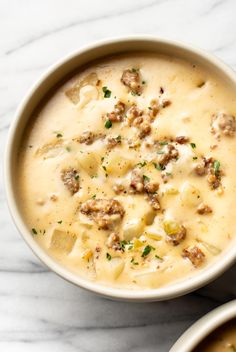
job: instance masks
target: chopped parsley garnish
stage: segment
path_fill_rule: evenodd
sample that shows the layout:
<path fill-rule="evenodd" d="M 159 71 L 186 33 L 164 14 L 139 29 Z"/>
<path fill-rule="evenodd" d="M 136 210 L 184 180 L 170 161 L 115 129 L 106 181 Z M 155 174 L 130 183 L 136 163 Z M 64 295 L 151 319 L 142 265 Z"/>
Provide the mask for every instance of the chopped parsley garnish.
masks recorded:
<path fill-rule="evenodd" d="M 90 198 L 95 199 L 96 199 L 96 194 L 95 194 Z"/>
<path fill-rule="evenodd" d="M 149 245 L 145 246 L 145 247 L 141 256 L 144 257 L 145 257 L 152 251 L 150 250 L 155 250 L 155 248 Z"/>
<path fill-rule="evenodd" d="M 103 162 L 104 161 L 104 157 L 101 157 L 101 161 Z"/>
<path fill-rule="evenodd" d="M 137 166 L 141 167 L 140 168 L 145 166 L 148 164 L 146 163 L 148 162 L 145 161 L 137 163 Z"/>
<path fill-rule="evenodd" d="M 60 138 L 64 136 L 60 133 L 57 133 L 56 136 L 58 138 Z"/>
<path fill-rule="evenodd" d="M 148 176 L 144 175 L 143 176 L 143 180 L 149 182 L 150 180 L 150 178 Z"/>
<path fill-rule="evenodd" d="M 104 94 L 104 98 L 110 98 L 111 94 L 111 91 L 106 87 L 108 86 L 104 86 L 103 88 L 102 86 L 102 90 Z"/>
<path fill-rule="evenodd" d="M 109 262 L 112 258 L 110 254 L 108 253 L 106 253 L 106 257 L 108 261 L 109 259 Z"/>
<path fill-rule="evenodd" d="M 151 106 L 148 107 L 149 110 L 153 110 Z"/>
<path fill-rule="evenodd" d="M 194 150 L 196 148 L 196 144 L 194 143 L 190 143 L 191 146 Z"/>
<path fill-rule="evenodd" d="M 108 129 L 112 127 L 112 122 L 109 118 L 108 121 L 107 119 L 104 126 L 106 126 L 104 127 Z"/>
<path fill-rule="evenodd" d="M 139 265 L 139 263 L 137 261 L 136 263 L 133 257 L 131 260 L 131 263 L 134 265 Z"/>
<path fill-rule="evenodd" d="M 161 256 L 155 255 L 155 258 L 159 260 L 163 261 L 163 258 L 159 257 Z"/>
<path fill-rule="evenodd" d="M 146 82 L 144 79 L 142 82 L 143 85 L 147 83 Z"/>
<path fill-rule="evenodd" d="M 75 180 L 78 180 L 79 179 L 79 175 L 77 174 L 74 176 Z"/>
<path fill-rule="evenodd" d="M 199 158 L 196 156 L 192 158 L 194 159 L 192 160 L 197 160 Z"/>
<path fill-rule="evenodd" d="M 157 151 L 157 154 L 164 154 L 164 151 L 160 150 L 161 151 Z"/>
<path fill-rule="evenodd" d="M 219 175 L 220 163 L 218 160 L 215 160 L 213 164 L 213 167 L 215 176 L 218 176 Z"/>
<path fill-rule="evenodd" d="M 135 73 L 139 71 L 139 69 L 137 68 L 132 68 L 132 72 Z"/>
<path fill-rule="evenodd" d="M 37 235 L 38 233 L 36 229 L 34 228 L 31 229 L 31 230 L 34 235 Z"/>
<path fill-rule="evenodd" d="M 168 176 L 171 176 L 173 174 L 169 172 L 166 172 L 167 177 Z"/>
<path fill-rule="evenodd" d="M 72 149 L 68 146 L 67 145 L 66 149 L 69 153 L 71 150 Z"/>
<path fill-rule="evenodd" d="M 105 170 L 103 171 L 107 171 L 106 166 L 102 165 L 102 168 Z"/>
<path fill-rule="evenodd" d="M 122 240 L 121 242 L 120 240 L 120 245 L 121 249 L 125 250 L 123 249 L 125 249 L 125 245 L 129 244 L 128 243 L 126 240 Z"/>
<path fill-rule="evenodd" d="M 116 139 L 118 142 L 121 141 L 121 135 L 118 135 L 116 138 Z"/>
<path fill-rule="evenodd" d="M 154 167 L 158 170 L 161 171 L 165 169 L 165 167 L 163 165 L 153 162 Z"/>
<path fill-rule="evenodd" d="M 62 220 L 61 220 L 56 223 L 61 224 L 62 224 Z"/>
<path fill-rule="evenodd" d="M 94 179 L 92 178 L 97 178 L 99 176 L 96 174 L 94 175 L 92 175 L 91 178 Z"/>
<path fill-rule="evenodd" d="M 163 146 L 168 144 L 168 142 L 166 141 L 162 141 L 158 143 Z"/>

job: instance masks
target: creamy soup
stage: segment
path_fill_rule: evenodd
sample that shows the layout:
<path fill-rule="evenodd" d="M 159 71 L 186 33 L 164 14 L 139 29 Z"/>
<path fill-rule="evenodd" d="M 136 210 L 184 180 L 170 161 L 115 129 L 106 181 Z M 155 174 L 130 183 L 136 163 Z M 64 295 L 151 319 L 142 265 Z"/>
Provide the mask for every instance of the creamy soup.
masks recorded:
<path fill-rule="evenodd" d="M 31 123 L 24 136 L 19 156 L 17 183 L 20 203 L 25 220 L 36 241 L 43 247 L 48 254 L 74 273 L 103 284 L 123 288 L 157 288 L 194 275 L 216 260 L 232 241 L 235 231 L 236 219 L 231 210 L 235 208 L 236 190 L 236 166 L 235 159 L 236 143 L 235 130 L 236 98 L 235 91 L 212 72 L 194 63 L 171 57 L 148 53 L 126 55 L 104 59 L 76 73 L 57 88 L 32 116 Z"/>
<path fill-rule="evenodd" d="M 195 348 L 193 352 L 236 352 L 236 320 L 234 320 L 227 323 L 220 327 L 206 338 L 197 348 Z"/>

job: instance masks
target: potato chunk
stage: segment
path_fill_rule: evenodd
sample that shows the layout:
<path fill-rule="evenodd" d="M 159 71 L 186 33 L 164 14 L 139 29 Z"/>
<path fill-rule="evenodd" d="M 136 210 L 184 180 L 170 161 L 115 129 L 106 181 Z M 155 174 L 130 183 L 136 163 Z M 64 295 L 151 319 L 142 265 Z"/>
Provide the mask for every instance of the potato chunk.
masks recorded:
<path fill-rule="evenodd" d="M 83 169 L 91 176 L 95 175 L 97 171 L 98 165 L 98 163 L 94 153 L 90 152 L 86 152 L 84 151 L 83 153 L 79 153 L 77 157 L 78 157 L 78 162 L 81 168 Z"/>
<path fill-rule="evenodd" d="M 126 174 L 129 170 L 131 167 L 131 160 L 128 159 L 119 153 L 113 152 L 115 153 L 110 153 L 109 157 L 108 157 L 104 163 L 104 165 L 106 168 L 107 173 L 113 175 L 122 176 Z"/>
<path fill-rule="evenodd" d="M 188 182 L 185 182 L 182 187 L 180 195 L 181 200 L 183 205 L 188 206 L 194 207 L 198 206 L 201 202 L 201 195 L 199 189 L 198 189 L 194 186 Z"/>
<path fill-rule="evenodd" d="M 68 255 L 72 250 L 77 238 L 78 237 L 74 234 L 69 232 L 63 231 L 56 229 L 54 229 L 53 232 L 51 239 L 50 245 L 50 249 L 56 252 L 60 252 L 59 253 Z"/>
<path fill-rule="evenodd" d="M 144 222 L 140 219 L 132 219 L 129 221 L 124 225 L 123 232 L 124 239 L 128 241 L 132 240 L 134 237 L 138 237 L 142 235 L 144 227 Z"/>

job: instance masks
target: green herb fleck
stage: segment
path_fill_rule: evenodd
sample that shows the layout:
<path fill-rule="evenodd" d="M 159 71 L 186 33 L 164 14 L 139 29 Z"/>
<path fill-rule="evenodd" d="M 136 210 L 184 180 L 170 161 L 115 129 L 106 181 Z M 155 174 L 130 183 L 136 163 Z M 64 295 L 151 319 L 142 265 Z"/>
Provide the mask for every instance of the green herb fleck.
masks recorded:
<path fill-rule="evenodd" d="M 193 160 L 197 160 L 198 158 L 199 157 L 195 156 L 194 155 Z"/>
<path fill-rule="evenodd" d="M 104 157 L 101 157 L 101 161 L 103 162 L 104 161 Z"/>
<path fill-rule="evenodd" d="M 75 180 L 77 181 L 79 179 L 79 175 L 77 173 L 74 177 Z"/>
<path fill-rule="evenodd" d="M 165 169 L 165 167 L 160 164 L 153 162 L 154 167 L 158 170 L 161 171 Z"/>
<path fill-rule="evenodd" d="M 149 106 L 148 108 L 149 110 L 153 110 L 152 107 Z"/>
<path fill-rule="evenodd" d="M 103 88 L 102 86 L 102 90 L 104 94 L 104 98 L 110 98 L 111 94 L 111 91 L 106 87 L 108 86 L 104 86 Z"/>
<path fill-rule="evenodd" d="M 112 122 L 109 118 L 108 120 L 106 120 L 105 124 L 105 128 L 107 128 L 108 129 L 112 127 Z"/>
<path fill-rule="evenodd" d="M 69 153 L 71 150 L 72 149 L 68 146 L 67 145 L 66 149 Z"/>
<path fill-rule="evenodd" d="M 96 194 L 95 194 L 90 198 L 95 199 L 96 199 Z"/>
<path fill-rule="evenodd" d="M 143 85 L 147 83 L 146 82 L 144 79 L 142 82 Z"/>
<path fill-rule="evenodd" d="M 143 251 L 142 256 L 142 257 L 146 257 L 151 251 L 151 250 L 155 250 L 155 248 L 149 245 L 148 245 L 146 246 L 145 247 Z"/>
<path fill-rule="evenodd" d="M 109 262 L 112 258 L 110 254 L 108 253 L 106 253 L 106 257 L 108 261 L 109 259 Z"/>
<path fill-rule="evenodd" d="M 120 245 L 121 249 L 125 250 L 123 249 L 125 249 L 125 245 L 129 244 L 128 243 L 126 240 L 122 240 L 121 242 L 120 240 Z"/>
<path fill-rule="evenodd" d="M 121 135 L 118 135 L 116 138 L 116 139 L 118 142 L 121 141 Z"/>
<path fill-rule="evenodd" d="M 159 260 L 163 261 L 163 258 L 159 257 L 161 256 L 155 255 L 155 258 Z"/>
<path fill-rule="evenodd" d="M 149 182 L 150 180 L 150 178 L 148 176 L 144 175 L 143 174 L 143 179 L 144 181 Z"/>
<path fill-rule="evenodd" d="M 191 146 L 194 150 L 196 148 L 196 144 L 194 143 L 190 143 Z"/>
<path fill-rule="evenodd" d="M 141 168 L 147 165 L 147 163 L 148 162 L 145 161 L 137 163 L 137 167 L 138 166 Z"/>
<path fill-rule="evenodd" d="M 137 68 L 132 68 L 132 72 L 135 73 L 139 71 L 139 69 Z"/>
<path fill-rule="evenodd" d="M 158 143 L 163 146 L 165 145 L 168 145 L 168 142 L 166 141 L 162 141 Z"/>
<path fill-rule="evenodd" d="M 218 176 L 219 175 L 220 163 L 218 160 L 215 160 L 213 164 L 214 172 L 215 176 Z"/>
<path fill-rule="evenodd" d="M 33 234 L 33 235 L 37 235 L 38 233 L 36 229 L 35 228 L 31 228 L 33 229 L 31 230 Z"/>
<path fill-rule="evenodd" d="M 60 138 L 64 136 L 60 133 L 57 133 L 56 136 L 58 138 Z"/>
<path fill-rule="evenodd" d="M 61 224 L 62 224 L 62 220 L 61 220 L 56 223 Z"/>
<path fill-rule="evenodd" d="M 134 265 L 139 265 L 139 263 L 137 261 L 136 263 L 133 257 L 131 260 L 131 263 Z"/>
<path fill-rule="evenodd" d="M 96 174 L 94 175 L 92 175 L 91 178 L 94 179 L 92 178 L 97 178 L 99 176 Z"/>

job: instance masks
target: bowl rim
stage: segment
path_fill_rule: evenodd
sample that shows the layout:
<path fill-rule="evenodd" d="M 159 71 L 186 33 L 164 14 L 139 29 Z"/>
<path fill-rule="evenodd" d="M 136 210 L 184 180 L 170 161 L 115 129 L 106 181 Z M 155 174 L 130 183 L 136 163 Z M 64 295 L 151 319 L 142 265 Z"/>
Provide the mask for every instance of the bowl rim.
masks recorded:
<path fill-rule="evenodd" d="M 154 36 L 142 35 L 137 35 L 133 36 L 117 37 L 98 41 L 80 48 L 65 56 L 54 64 L 50 66 L 30 88 L 18 107 L 9 129 L 4 158 L 4 180 L 7 203 L 12 218 L 17 229 L 25 241 L 37 257 L 51 270 L 71 283 L 88 290 L 111 299 L 131 301 L 157 301 L 171 299 L 191 292 L 205 285 L 219 276 L 236 261 L 236 248 L 231 248 L 225 257 L 220 261 L 216 261 L 211 265 L 195 276 L 177 282 L 170 285 L 155 289 L 148 289 L 136 290 L 115 288 L 87 280 L 71 272 L 63 267 L 48 255 L 37 243 L 33 238 L 22 217 L 19 212 L 16 197 L 13 190 L 12 183 L 12 173 L 13 143 L 15 135 L 17 135 L 17 129 L 22 118 L 25 108 L 29 104 L 34 93 L 43 85 L 45 80 L 52 75 L 59 69 L 62 69 L 67 62 L 89 51 L 110 45 L 114 45 L 118 46 L 124 43 L 132 43 L 137 45 L 144 41 L 156 45 L 166 45 L 176 50 L 179 49 L 194 56 L 198 57 L 210 64 L 236 84 L 236 75 L 235 71 L 211 54 L 202 50 L 189 45 L 167 39 L 162 39 Z M 45 89 L 44 95 L 50 89 Z M 62 74 L 59 80 L 63 78 Z"/>
<path fill-rule="evenodd" d="M 218 328 L 224 324 L 235 318 L 236 318 L 236 299 L 233 300 L 218 307 L 214 309 L 208 313 L 198 320 L 185 331 L 176 342 L 172 347 L 169 352 L 192 352 L 194 348 L 198 346 L 204 339 Z"/>

